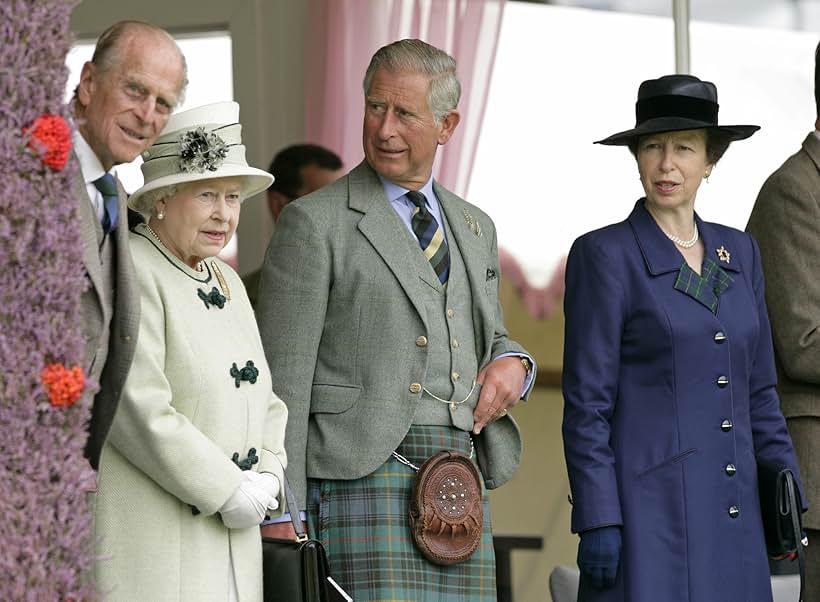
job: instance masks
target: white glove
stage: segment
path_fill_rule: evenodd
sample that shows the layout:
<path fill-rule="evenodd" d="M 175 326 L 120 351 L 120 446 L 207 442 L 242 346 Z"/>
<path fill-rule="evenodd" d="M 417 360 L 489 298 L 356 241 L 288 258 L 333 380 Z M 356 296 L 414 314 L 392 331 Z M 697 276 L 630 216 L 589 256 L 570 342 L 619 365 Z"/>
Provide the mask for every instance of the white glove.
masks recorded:
<path fill-rule="evenodd" d="M 251 471 L 243 471 L 243 478 L 239 486 L 219 510 L 226 527 L 234 529 L 248 528 L 259 525 L 264 519 L 268 508 L 276 509 L 279 505 L 276 499 L 279 489 L 279 483 L 275 476 L 269 473 L 261 474 Z"/>

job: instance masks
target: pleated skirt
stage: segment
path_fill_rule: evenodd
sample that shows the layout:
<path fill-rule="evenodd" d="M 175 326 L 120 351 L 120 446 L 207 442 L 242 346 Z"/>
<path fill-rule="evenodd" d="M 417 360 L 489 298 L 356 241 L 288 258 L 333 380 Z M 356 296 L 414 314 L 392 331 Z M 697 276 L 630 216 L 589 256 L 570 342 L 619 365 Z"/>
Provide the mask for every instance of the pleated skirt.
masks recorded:
<path fill-rule="evenodd" d="M 392 457 L 371 474 L 356 480 L 326 480 L 310 479 L 308 485 L 308 519 L 312 536 L 322 541 L 328 553 L 333 578 L 358 602 L 397 601 L 420 602 L 457 602 L 464 601 L 487 602 L 496 600 L 495 564 L 488 497 L 482 483 L 484 514 L 483 532 L 480 546 L 466 562 L 450 566 L 440 566 L 429 562 L 418 551 L 411 537 L 408 518 L 409 501 L 416 472 Z M 471 451 L 470 434 L 463 431 L 443 426 L 413 426 L 397 452 L 417 466 L 439 450 L 450 449 L 469 455 Z"/>

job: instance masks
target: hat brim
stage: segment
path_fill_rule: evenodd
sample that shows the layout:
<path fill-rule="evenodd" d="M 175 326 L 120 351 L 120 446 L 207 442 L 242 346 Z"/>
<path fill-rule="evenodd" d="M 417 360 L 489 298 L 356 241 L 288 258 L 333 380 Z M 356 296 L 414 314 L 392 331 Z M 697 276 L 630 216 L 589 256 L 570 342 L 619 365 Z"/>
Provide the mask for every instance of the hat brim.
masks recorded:
<path fill-rule="evenodd" d="M 678 117 L 660 117 L 645 121 L 635 128 L 614 134 L 604 139 L 593 142 L 596 144 L 622 146 L 628 145 L 642 136 L 653 134 L 697 129 L 716 130 L 724 132 L 729 136 L 730 141 L 742 140 L 748 138 L 761 128 L 760 126 L 752 125 L 716 125 L 697 120 Z"/>
<path fill-rule="evenodd" d="M 146 215 L 150 213 L 152 207 L 146 206 L 144 199 L 146 193 L 164 187 L 189 183 L 203 180 L 218 179 L 229 177 L 242 177 L 242 185 L 241 200 L 243 201 L 267 189 L 274 182 L 274 177 L 267 172 L 252 167 L 223 163 L 216 172 L 206 171 L 202 173 L 177 173 L 155 179 L 137 190 L 129 198 L 128 203 L 129 207 Z"/>

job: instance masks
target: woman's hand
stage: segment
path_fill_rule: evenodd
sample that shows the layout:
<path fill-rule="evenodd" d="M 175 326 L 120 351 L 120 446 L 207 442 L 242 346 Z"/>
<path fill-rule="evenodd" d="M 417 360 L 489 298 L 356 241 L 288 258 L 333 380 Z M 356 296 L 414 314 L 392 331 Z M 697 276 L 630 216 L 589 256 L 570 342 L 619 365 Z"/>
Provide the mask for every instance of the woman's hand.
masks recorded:
<path fill-rule="evenodd" d="M 226 527 L 234 529 L 248 528 L 259 525 L 264 519 L 269 508 L 274 509 L 278 508 L 277 496 L 279 489 L 278 479 L 270 473 L 257 473 L 253 471 L 244 471 L 243 479 L 237 489 L 219 510 L 219 512 Z"/>
<path fill-rule="evenodd" d="M 583 579 L 593 587 L 600 590 L 611 588 L 615 582 L 620 558 L 621 546 L 621 528 L 617 526 L 609 526 L 589 530 L 581 533 L 577 561 Z"/>

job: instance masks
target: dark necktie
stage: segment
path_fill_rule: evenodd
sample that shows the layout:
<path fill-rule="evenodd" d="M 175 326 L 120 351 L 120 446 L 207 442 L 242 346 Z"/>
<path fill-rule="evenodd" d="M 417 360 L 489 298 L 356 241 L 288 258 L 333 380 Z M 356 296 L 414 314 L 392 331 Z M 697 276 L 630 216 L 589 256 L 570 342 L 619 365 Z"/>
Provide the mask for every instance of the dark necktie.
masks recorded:
<path fill-rule="evenodd" d="M 103 198 L 103 210 L 102 225 L 103 231 L 107 234 L 116 228 L 118 220 L 118 191 L 115 178 L 111 173 L 106 173 L 93 182 L 95 186 L 100 192 Z"/>
<path fill-rule="evenodd" d="M 412 215 L 411 224 L 413 232 L 418 239 L 421 249 L 431 264 L 442 284 L 447 282 L 450 266 L 449 249 L 444 236 L 444 232 L 434 217 L 427 208 L 425 195 L 417 191 L 409 191 L 406 196 L 417 206 Z"/>

